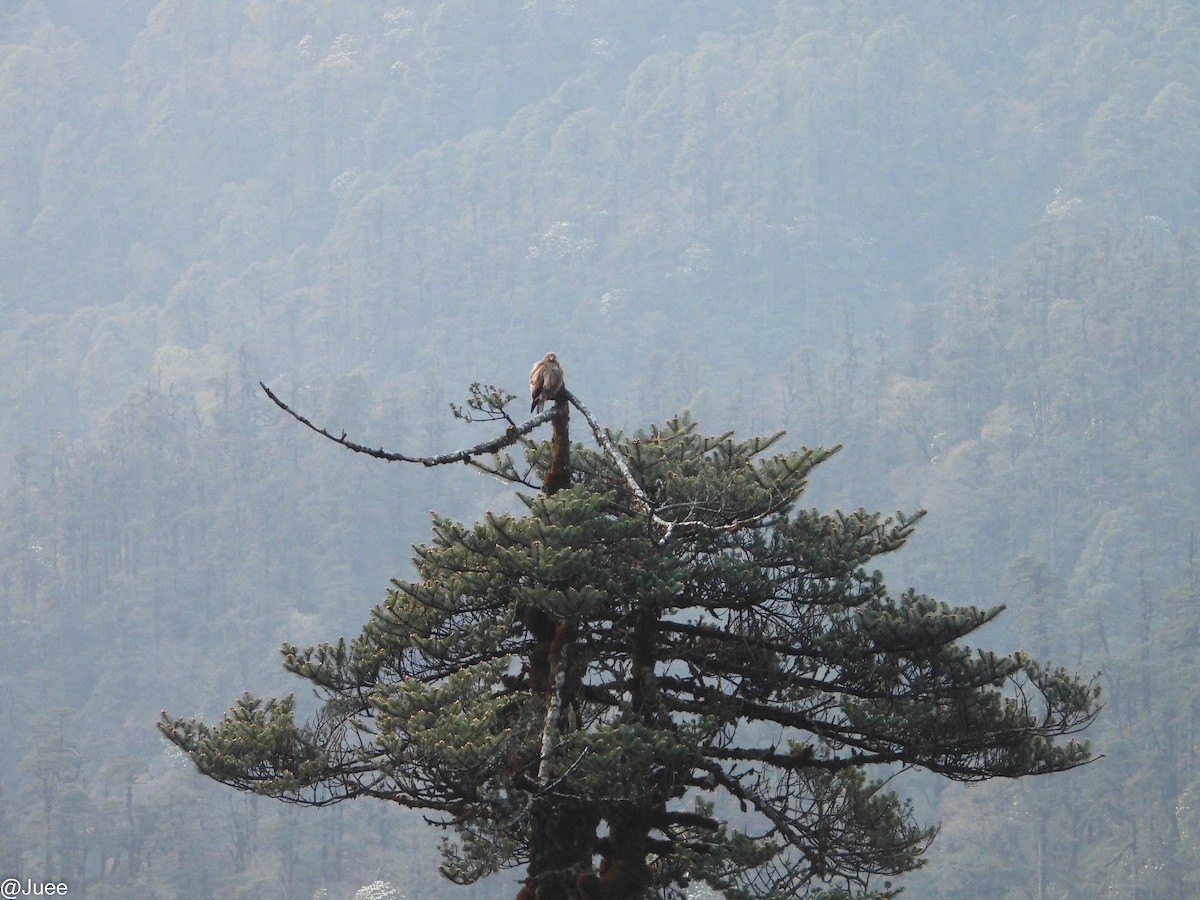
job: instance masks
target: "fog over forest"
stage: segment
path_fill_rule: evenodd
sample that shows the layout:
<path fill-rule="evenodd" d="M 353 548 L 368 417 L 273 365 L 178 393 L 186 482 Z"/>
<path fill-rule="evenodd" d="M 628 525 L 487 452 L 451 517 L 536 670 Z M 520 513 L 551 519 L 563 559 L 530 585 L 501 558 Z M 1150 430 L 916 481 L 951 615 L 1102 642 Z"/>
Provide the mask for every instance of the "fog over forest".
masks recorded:
<path fill-rule="evenodd" d="M 429 469 L 357 456 L 289 420 L 259 389 L 261 380 L 312 421 L 362 444 L 416 455 L 448 452 L 495 436 L 495 424 L 465 425 L 450 413 L 476 381 L 525 397 L 529 367 L 549 349 L 559 353 L 571 388 L 611 430 L 647 429 L 686 409 L 709 433 L 786 434 L 786 447 L 844 445 L 815 475 L 804 502 L 824 510 L 929 510 L 907 547 L 887 560 L 886 579 L 952 603 L 1008 609 L 976 637 L 995 650 L 1021 650 L 1102 682 L 1104 709 L 1086 735 L 1103 759 L 1066 773 L 968 786 L 910 771 L 893 784 L 939 832 L 923 868 L 899 881 L 912 899 L 1200 897 L 1200 188 L 1200 6 L 1190 0 L 815 2 L 555 0 L 358 0 L 6 0 L 0 10 L 0 671 L 0 877 L 67 882 L 71 898 L 511 899 L 520 869 L 460 887 L 438 877 L 438 833 L 415 814 L 369 799 L 309 810 L 239 793 L 206 780 L 155 730 L 160 711 L 214 720 L 243 693 L 309 696 L 280 666 L 279 647 L 356 635 L 393 577 L 412 577 L 411 546 L 429 540 L 431 511 L 472 523 L 486 511 L 517 509 L 511 487 L 461 465 Z"/>

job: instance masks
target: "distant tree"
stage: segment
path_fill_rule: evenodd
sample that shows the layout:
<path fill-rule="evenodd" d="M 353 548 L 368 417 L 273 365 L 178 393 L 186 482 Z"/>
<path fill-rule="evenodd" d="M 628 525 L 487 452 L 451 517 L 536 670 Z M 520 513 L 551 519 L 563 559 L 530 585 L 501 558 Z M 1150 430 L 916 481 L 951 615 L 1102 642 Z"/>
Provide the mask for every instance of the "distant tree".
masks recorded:
<path fill-rule="evenodd" d="M 285 668 L 313 684 L 322 703 L 307 722 L 297 722 L 295 699 L 240 698 L 216 726 L 164 715 L 160 728 L 205 774 L 228 785 L 291 802 L 318 806 L 367 795 L 425 811 L 457 836 L 444 842 L 442 874 L 465 884 L 507 867 L 526 866 L 520 900 L 587 900 L 676 895 L 696 880 L 729 898 L 895 896 L 889 878 L 918 867 L 936 829 L 918 824 L 910 804 L 887 787 L 891 773 L 915 766 L 965 781 L 1066 771 L 1092 758 L 1087 743 L 1069 739 L 1096 715 L 1098 687 L 1018 653 L 1003 656 L 959 644 L 1003 609 L 953 608 L 910 590 L 894 597 L 868 562 L 903 545 L 919 516 L 807 511 L 797 507 L 811 471 L 838 448 L 772 452 L 780 437 L 705 436 L 685 415 L 630 437 L 606 433 L 569 391 L 548 411 L 518 426 L 507 414 L 508 396 L 476 386 L 466 416 L 508 423 L 502 438 L 424 463 L 464 460 L 527 487 L 546 476 L 540 496 L 520 494 L 523 515 L 489 513 L 471 527 L 434 515 L 432 543 L 416 548 L 417 580 L 397 581 L 355 640 L 283 649 Z M 602 449 L 567 448 L 568 400 L 586 416 Z M 555 424 L 552 445 L 534 443 L 527 434 L 548 419 Z M 405 458 L 328 435 L 346 446 L 391 460 Z M 526 452 L 524 467 L 499 450 L 519 442 Z"/>

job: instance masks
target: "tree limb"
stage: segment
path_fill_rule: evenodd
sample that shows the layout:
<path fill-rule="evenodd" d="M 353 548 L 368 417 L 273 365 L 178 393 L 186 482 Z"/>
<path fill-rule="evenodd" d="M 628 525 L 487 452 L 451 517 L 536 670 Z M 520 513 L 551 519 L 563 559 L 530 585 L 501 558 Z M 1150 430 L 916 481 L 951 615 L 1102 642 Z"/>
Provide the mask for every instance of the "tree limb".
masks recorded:
<path fill-rule="evenodd" d="M 390 462 L 394 461 L 416 463 L 429 467 L 458 462 L 474 464 L 474 457 L 497 453 L 501 450 L 516 443 L 520 438 L 555 415 L 553 408 L 532 418 L 518 426 L 511 422 L 503 435 L 468 448 L 434 456 L 411 456 L 378 448 L 371 448 L 347 439 L 344 431 L 339 437 L 316 425 L 283 402 L 270 388 L 260 381 L 260 386 L 270 399 L 280 408 L 306 427 L 328 439 L 352 451 Z"/>

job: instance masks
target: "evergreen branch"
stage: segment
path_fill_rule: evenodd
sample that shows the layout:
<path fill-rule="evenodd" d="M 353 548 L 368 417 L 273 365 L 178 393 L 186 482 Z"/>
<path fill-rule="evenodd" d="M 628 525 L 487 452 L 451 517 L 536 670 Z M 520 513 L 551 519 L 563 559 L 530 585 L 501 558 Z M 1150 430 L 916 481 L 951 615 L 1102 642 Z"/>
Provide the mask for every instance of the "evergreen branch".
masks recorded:
<path fill-rule="evenodd" d="M 706 749 L 705 756 L 710 759 L 731 761 L 758 762 L 781 769 L 792 770 L 821 769 L 831 771 L 862 767 L 866 765 L 897 763 L 899 756 L 894 753 L 869 753 L 856 752 L 843 757 L 817 757 L 809 744 L 805 746 L 801 752 L 779 753 L 773 749 L 731 747 Z"/>

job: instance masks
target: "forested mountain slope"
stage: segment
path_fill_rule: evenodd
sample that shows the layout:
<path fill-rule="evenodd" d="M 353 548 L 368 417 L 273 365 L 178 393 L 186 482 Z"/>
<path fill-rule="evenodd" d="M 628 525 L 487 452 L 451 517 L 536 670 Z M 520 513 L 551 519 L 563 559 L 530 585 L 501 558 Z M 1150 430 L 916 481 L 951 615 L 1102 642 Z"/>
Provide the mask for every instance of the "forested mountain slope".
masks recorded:
<path fill-rule="evenodd" d="M 549 348 L 560 352 L 571 387 L 613 427 L 638 428 L 687 407 L 709 428 L 789 432 L 790 441 L 847 445 L 814 489 L 821 504 L 931 510 L 896 573 L 947 601 L 1010 605 L 990 636 L 1104 676 L 1109 705 L 1091 736 L 1106 759 L 1068 776 L 954 792 L 928 784 L 929 816 L 946 820 L 913 896 L 1194 897 L 1200 868 L 1195 685 L 1200 587 L 1194 565 L 1200 486 L 1200 247 L 1200 11 L 1184 1 L 948 3 L 530 2 L 242 2 L 19 0 L 0 11 L 0 441 L 5 515 L 0 532 L 0 861 L 4 873 L 68 879 L 79 896 L 346 896 L 378 877 L 413 896 L 512 896 L 503 878 L 467 890 L 440 883 L 409 820 L 375 807 L 300 814 L 216 792 L 170 758 L 152 730 L 158 709 L 211 713 L 239 690 L 286 691 L 273 648 L 354 630 L 428 528 L 428 509 L 471 518 L 503 494 L 470 472 L 410 472 L 353 457 L 286 422 L 256 389 L 264 379 L 314 419 L 366 443 L 414 452 L 441 452 L 484 437 L 453 425 L 447 409 L 477 379 L 519 392 L 530 364 Z"/>

